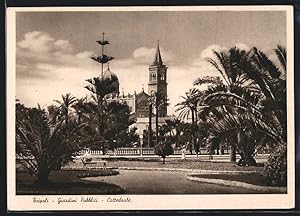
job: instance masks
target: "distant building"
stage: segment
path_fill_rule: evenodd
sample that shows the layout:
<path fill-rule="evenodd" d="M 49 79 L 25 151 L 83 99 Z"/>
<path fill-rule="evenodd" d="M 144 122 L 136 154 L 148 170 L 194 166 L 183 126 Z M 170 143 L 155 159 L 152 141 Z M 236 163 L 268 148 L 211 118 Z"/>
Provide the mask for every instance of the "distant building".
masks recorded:
<path fill-rule="evenodd" d="M 136 92 L 133 94 L 126 94 L 122 93 L 117 95 L 109 95 L 105 98 L 108 103 L 113 102 L 117 102 L 127 104 L 129 108 L 131 116 L 136 119 L 136 118 L 141 117 L 149 117 L 148 104 L 149 95 L 142 90 L 143 91 L 137 94 Z"/>
<path fill-rule="evenodd" d="M 167 98 L 167 71 L 168 67 L 165 65 L 163 63 L 160 51 L 159 44 L 158 43 L 153 63 L 149 67 L 149 72 L 148 93 L 144 92 L 144 89 L 138 93 L 129 94 L 119 93 L 119 80 L 116 74 L 111 71 L 109 67 L 108 68 L 103 75 L 104 79 L 111 79 L 115 81 L 114 83 L 116 86 L 117 91 L 116 91 L 106 96 L 106 102 L 111 102 L 116 101 L 122 103 L 126 103 L 129 107 L 131 115 L 136 121 L 134 126 L 138 128 L 138 133 L 143 133 L 143 131 L 148 129 L 149 119 L 149 100 L 150 96 L 158 92 L 166 98 Z M 167 106 L 166 104 L 159 107 L 159 125 L 165 124 L 165 120 L 168 119 L 167 112 Z M 155 130 L 155 116 L 156 115 L 152 114 L 153 119 L 152 122 L 152 129 Z"/>

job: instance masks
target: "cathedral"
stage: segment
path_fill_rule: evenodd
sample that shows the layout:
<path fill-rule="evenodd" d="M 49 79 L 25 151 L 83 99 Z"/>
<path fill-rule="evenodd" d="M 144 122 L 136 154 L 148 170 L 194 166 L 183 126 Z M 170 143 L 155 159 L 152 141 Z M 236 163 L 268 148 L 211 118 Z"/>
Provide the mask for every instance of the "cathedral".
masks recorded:
<path fill-rule="evenodd" d="M 116 74 L 111 71 L 109 67 L 108 68 L 103 75 L 103 79 L 109 79 L 113 80 L 117 90 L 111 94 L 107 95 L 106 99 L 107 103 L 115 101 L 122 103 L 126 103 L 129 107 L 132 118 L 134 118 L 136 122 L 134 126 L 137 127 L 137 132 L 141 134 L 143 131 L 148 129 L 149 125 L 149 104 L 150 96 L 158 92 L 166 98 L 167 98 L 167 71 L 168 67 L 163 63 L 162 57 L 160 52 L 159 43 L 157 47 L 153 62 L 149 67 L 149 71 L 148 92 L 146 93 L 143 88 L 139 93 L 135 92 L 132 94 L 123 95 L 125 93 L 119 94 L 119 80 Z M 165 120 L 170 118 L 167 115 L 167 103 L 160 106 L 158 111 L 159 115 L 159 125 L 165 124 Z M 152 129 L 155 130 L 155 115 L 152 109 Z"/>

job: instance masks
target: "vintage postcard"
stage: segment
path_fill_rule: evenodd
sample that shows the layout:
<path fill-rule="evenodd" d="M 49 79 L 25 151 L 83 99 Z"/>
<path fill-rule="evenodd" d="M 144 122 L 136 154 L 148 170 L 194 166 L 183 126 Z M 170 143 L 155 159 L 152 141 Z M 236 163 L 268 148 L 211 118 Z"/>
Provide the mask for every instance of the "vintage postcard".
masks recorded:
<path fill-rule="evenodd" d="M 165 210 L 238 209 L 289 209 L 295 206 L 294 127 L 293 6 L 182 6 L 178 7 L 67 7 L 7 8 L 7 118 L 8 209 L 17 211 L 70 210 Z"/>

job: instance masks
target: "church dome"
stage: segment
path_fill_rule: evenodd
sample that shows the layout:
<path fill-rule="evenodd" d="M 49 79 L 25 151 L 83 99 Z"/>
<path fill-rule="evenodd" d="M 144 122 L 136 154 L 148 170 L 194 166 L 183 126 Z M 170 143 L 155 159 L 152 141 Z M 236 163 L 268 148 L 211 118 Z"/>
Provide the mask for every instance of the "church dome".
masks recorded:
<path fill-rule="evenodd" d="M 107 80 L 107 79 L 112 81 L 112 85 L 115 86 L 116 90 L 113 93 L 118 95 L 119 93 L 119 80 L 116 74 L 110 70 L 109 65 L 108 68 L 104 73 L 103 76 L 103 80 Z"/>
<path fill-rule="evenodd" d="M 109 79 L 113 81 L 115 81 L 119 83 L 119 79 L 118 79 L 117 75 L 108 68 L 105 72 L 104 71 L 103 78 L 104 80 Z"/>

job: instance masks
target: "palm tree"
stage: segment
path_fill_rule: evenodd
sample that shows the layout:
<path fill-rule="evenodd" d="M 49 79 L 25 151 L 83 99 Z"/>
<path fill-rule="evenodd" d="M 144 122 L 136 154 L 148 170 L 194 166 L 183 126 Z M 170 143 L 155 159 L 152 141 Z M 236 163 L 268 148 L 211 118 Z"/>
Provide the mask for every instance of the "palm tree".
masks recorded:
<path fill-rule="evenodd" d="M 181 147 L 185 146 L 185 148 L 189 148 L 192 155 L 192 142 L 194 142 L 194 136 L 195 132 L 192 124 L 183 122 L 182 122 L 178 125 L 180 132 L 179 139 L 179 143 L 181 143 Z"/>
<path fill-rule="evenodd" d="M 117 102 L 111 102 L 105 107 L 106 119 L 106 126 L 104 132 L 104 136 L 105 140 L 110 141 L 109 145 L 108 145 L 101 149 L 104 152 L 106 152 L 108 148 L 113 149 L 122 144 L 124 144 L 124 140 L 127 135 L 128 130 L 129 126 L 133 124 L 134 120 L 130 118 L 130 111 L 128 105 Z"/>
<path fill-rule="evenodd" d="M 186 96 L 182 96 L 183 101 L 175 105 L 179 107 L 175 110 L 176 112 L 180 111 L 179 114 L 179 118 L 185 119 L 183 118 L 189 119 L 190 115 L 191 115 L 192 122 L 192 126 L 191 130 L 193 131 L 192 135 L 194 148 L 198 156 L 198 148 L 196 148 L 196 135 L 198 118 L 197 117 L 197 108 L 199 103 L 199 99 L 201 95 L 201 93 L 198 89 L 194 88 L 192 89 L 190 89 L 189 92 L 186 92 Z"/>
<path fill-rule="evenodd" d="M 148 147 L 151 147 L 152 145 L 152 115 L 153 109 L 154 99 L 153 95 L 150 95 L 149 99 L 148 97 L 148 111 L 149 121 L 148 136 Z"/>
<path fill-rule="evenodd" d="M 50 119 L 50 123 L 54 125 L 57 124 L 62 117 L 61 115 L 61 111 L 60 107 L 59 107 L 55 105 L 51 105 L 47 107 L 47 111 Z"/>
<path fill-rule="evenodd" d="M 86 116 L 90 111 L 89 105 L 87 101 L 87 98 L 85 97 L 83 98 L 78 99 L 77 98 L 76 103 L 73 104 L 72 107 L 74 109 L 77 116 L 77 122 L 79 125 L 82 121 L 82 118 Z"/>
<path fill-rule="evenodd" d="M 65 124 L 68 125 L 69 117 L 69 111 L 73 103 L 74 104 L 76 102 L 76 98 L 71 95 L 71 93 L 67 93 L 66 95 L 62 95 L 62 101 L 57 100 L 53 100 L 56 102 L 60 105 L 60 109 L 62 114 L 63 115 L 65 120 Z"/>
<path fill-rule="evenodd" d="M 155 114 L 156 132 L 156 145 L 158 145 L 159 141 L 159 117 L 163 116 L 162 115 L 162 112 L 160 112 L 160 108 L 168 105 L 168 100 L 164 94 L 163 92 L 155 92 L 153 96 L 154 98 L 154 103 L 156 114 Z"/>
<path fill-rule="evenodd" d="M 286 75 L 286 49 L 278 44 L 274 51 L 280 64 L 279 68 L 269 57 L 261 51 L 254 47 L 251 58 L 252 62 L 251 66 L 251 70 L 244 70 L 246 75 L 256 83 L 264 94 L 264 99 L 262 100 L 263 112 L 268 115 L 273 117 L 273 121 L 277 122 L 279 128 L 280 127 L 282 132 L 281 135 L 286 138 L 287 131 L 286 128 L 287 128 L 286 121 L 287 123 L 286 114 Z"/>
<path fill-rule="evenodd" d="M 25 168 L 37 178 L 36 184 L 47 185 L 49 173 L 53 170 L 60 167 L 71 159 L 72 154 L 79 151 L 83 142 L 87 140 L 81 135 L 80 130 L 84 125 L 78 125 L 71 122 L 68 124 L 63 124 L 63 120 L 54 125 L 49 123 L 50 119 L 46 112 L 40 108 L 27 108 L 22 110 L 22 112 L 16 112 L 16 146 L 18 154 L 26 164 Z"/>
<path fill-rule="evenodd" d="M 223 52 L 219 53 L 215 52 L 218 61 L 211 59 L 207 59 L 221 74 L 226 84 L 217 84 L 206 92 L 207 96 L 205 100 L 207 107 L 203 107 L 202 112 L 206 114 L 210 112 L 214 114 L 215 118 L 210 120 L 211 127 L 214 134 L 215 138 L 211 140 L 212 145 L 218 145 L 225 141 L 232 144 L 231 160 L 235 161 L 233 153 L 236 153 L 236 147 L 243 158 L 240 162 L 250 164 L 253 157 L 253 151 L 257 146 L 261 146 L 269 140 L 276 143 L 282 141 L 282 134 L 278 129 L 278 123 L 272 118 L 272 114 L 266 115 L 266 112 L 262 112 L 264 98 L 270 100 L 276 101 L 275 97 L 279 95 L 280 98 L 285 98 L 282 89 L 273 84 L 279 83 L 285 87 L 285 82 L 280 79 L 281 72 L 262 52 L 254 48 L 247 53 L 232 47 L 228 53 Z M 277 48 L 277 52 L 280 54 L 281 62 L 284 62 L 284 50 Z M 202 84 L 206 82 L 199 79 L 194 84 Z M 276 92 L 275 86 L 280 90 Z M 283 108 L 282 113 L 285 113 Z"/>
<path fill-rule="evenodd" d="M 189 119 L 190 115 L 191 116 L 192 122 L 193 124 L 197 123 L 197 109 L 199 98 L 200 91 L 198 89 L 195 88 L 191 89 L 190 88 L 189 92 L 186 92 L 186 95 L 180 97 L 184 100 L 183 101 L 175 105 L 179 107 L 176 110 L 176 112 L 180 111 L 179 116 L 179 118 L 186 119 L 184 118 Z"/>
<path fill-rule="evenodd" d="M 267 123 L 262 116 L 258 116 L 248 110 L 246 112 L 243 116 L 238 114 L 244 109 L 236 109 L 232 111 L 223 115 L 223 118 L 218 119 L 212 118 L 208 119 L 208 123 L 210 128 L 210 138 L 211 148 L 216 149 L 221 145 L 222 146 L 228 144 L 235 145 L 238 153 L 241 155 L 241 159 L 238 164 L 244 166 L 249 165 L 255 165 L 256 163 L 254 157 L 259 149 L 267 145 L 271 145 L 282 142 L 277 136 L 278 134 L 278 130 Z"/>
<path fill-rule="evenodd" d="M 237 49 L 239 48 L 233 47 L 228 52 L 224 51 L 218 52 L 213 50 L 216 59 L 210 58 L 206 58 L 206 61 L 210 63 L 220 74 L 223 79 L 225 84 L 221 83 L 215 83 L 216 88 L 214 88 L 214 95 L 225 94 L 229 93 L 234 94 L 236 89 L 242 86 L 253 90 L 254 93 L 257 89 L 245 74 L 243 73 L 238 65 L 241 65 L 248 61 L 249 57 L 249 52 L 242 50 Z M 230 161 L 235 162 L 236 160 L 236 145 L 231 145 L 231 157 Z M 201 85 L 207 83 L 212 83 L 212 81 L 199 78 L 193 83 L 196 85 Z M 219 109 L 214 108 L 215 115 L 218 110 L 222 110 L 223 114 L 228 112 L 228 108 L 224 105 L 220 104 Z M 238 137 L 239 135 L 237 132 L 236 136 Z M 222 113 L 217 114 L 222 116 Z"/>
<path fill-rule="evenodd" d="M 181 129 L 180 124 L 182 124 L 181 120 L 178 118 L 170 118 L 172 119 L 167 119 L 165 120 L 167 125 L 170 127 L 170 131 L 173 131 L 171 130 L 175 129 L 175 144 L 177 148 L 179 145 L 179 136 L 181 132 Z"/>

